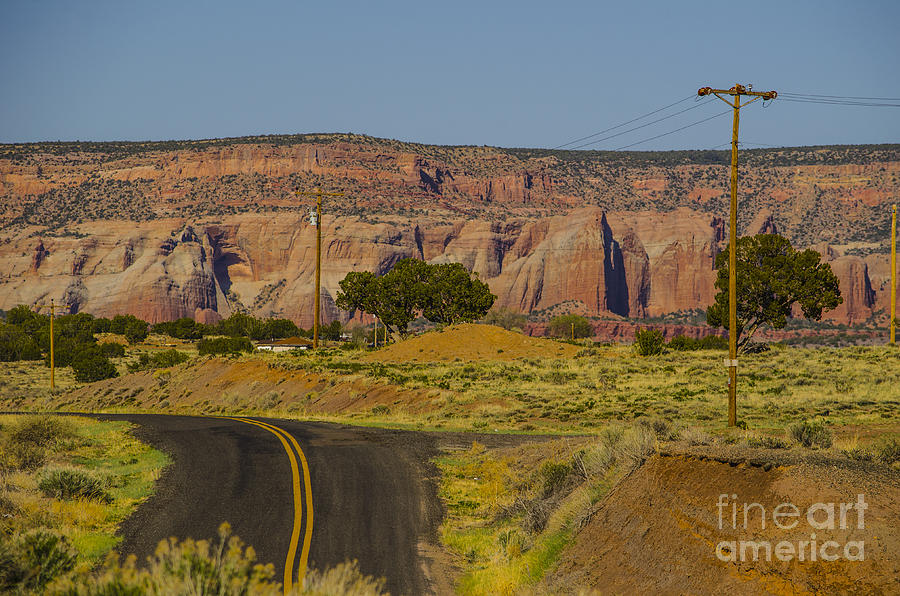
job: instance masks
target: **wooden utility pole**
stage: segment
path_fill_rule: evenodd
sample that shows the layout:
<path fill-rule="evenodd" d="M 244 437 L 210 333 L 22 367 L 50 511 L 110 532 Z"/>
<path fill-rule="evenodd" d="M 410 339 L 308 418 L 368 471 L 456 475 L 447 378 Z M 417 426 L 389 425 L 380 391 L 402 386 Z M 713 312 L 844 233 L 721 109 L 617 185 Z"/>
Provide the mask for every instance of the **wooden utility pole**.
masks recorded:
<path fill-rule="evenodd" d="M 67 306 L 60 305 L 56 305 L 52 298 L 49 305 L 34 305 L 38 308 L 49 307 L 50 311 L 50 388 L 51 390 L 55 389 L 55 372 L 54 349 L 54 318 L 56 313 L 56 309 L 67 309 Z"/>
<path fill-rule="evenodd" d="M 324 193 L 318 186 L 314 192 L 300 191 L 295 191 L 294 194 L 298 196 L 316 196 L 317 198 L 315 219 L 311 223 L 316 226 L 316 259 L 315 282 L 315 310 L 313 348 L 318 349 L 318 342 L 320 318 L 320 285 L 321 263 L 321 244 L 322 196 L 344 196 L 344 193 Z"/>
<path fill-rule="evenodd" d="M 896 314 L 896 291 L 897 287 L 896 280 L 896 229 L 897 207 L 895 203 L 892 207 L 891 247 L 891 299 L 890 310 L 890 344 L 895 346 Z"/>
<path fill-rule="evenodd" d="M 714 95 L 733 108 L 733 121 L 731 175 L 731 198 L 729 244 L 729 359 L 725 362 L 729 370 L 728 399 L 728 427 L 737 427 L 736 397 L 737 359 L 736 274 L 736 248 L 738 156 L 739 109 L 759 99 L 770 100 L 777 97 L 776 91 L 755 92 L 737 83 L 732 89 L 724 90 L 705 87 L 698 90 L 698 96 Z M 753 96 L 751 100 L 742 106 L 740 96 Z M 725 99 L 723 95 L 733 96 L 733 103 Z"/>

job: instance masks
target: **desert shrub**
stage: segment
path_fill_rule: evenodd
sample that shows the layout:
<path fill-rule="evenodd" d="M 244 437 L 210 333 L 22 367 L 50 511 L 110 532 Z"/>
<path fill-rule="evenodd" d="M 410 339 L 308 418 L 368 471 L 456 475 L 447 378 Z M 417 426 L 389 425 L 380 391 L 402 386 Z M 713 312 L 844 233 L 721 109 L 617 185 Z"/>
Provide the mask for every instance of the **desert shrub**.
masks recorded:
<path fill-rule="evenodd" d="M 883 442 L 876 448 L 875 457 L 884 464 L 892 465 L 900 461 L 900 442 L 895 438 Z"/>
<path fill-rule="evenodd" d="M 46 462 L 46 451 L 43 446 L 6 440 L 0 446 L 0 472 L 4 472 L 16 470 L 28 471 L 32 471 L 41 467 Z"/>
<path fill-rule="evenodd" d="M 81 470 L 73 468 L 51 468 L 43 470 L 39 476 L 38 487 L 46 496 L 64 500 L 72 500 L 82 498 L 107 503 L 111 502 L 111 496 L 104 490 L 103 483 L 98 479 Z"/>
<path fill-rule="evenodd" d="M 747 438 L 747 444 L 752 447 L 756 447 L 770 449 L 788 449 L 790 446 L 788 442 L 781 438 L 777 437 L 764 435 L 760 436 L 751 436 Z"/>
<path fill-rule="evenodd" d="M 649 356 L 661 354 L 665 345 L 665 341 L 662 332 L 656 329 L 648 329 L 637 330 L 635 336 L 634 347 L 640 355 Z"/>
<path fill-rule="evenodd" d="M 791 425 L 789 429 L 792 437 L 799 443 L 807 448 L 829 448 L 832 444 L 832 437 L 831 433 L 825 426 L 824 422 L 819 420 L 808 420 Z"/>
<path fill-rule="evenodd" d="M 515 312 L 505 307 L 490 310 L 481 321 L 486 324 L 498 326 L 508 330 L 521 329 L 527 322 L 527 316 L 523 314 Z"/>
<path fill-rule="evenodd" d="M 727 350 L 729 347 L 729 342 L 728 338 L 716 335 L 708 335 L 697 340 L 697 349 L 704 349 Z"/>
<path fill-rule="evenodd" d="M 110 378 L 117 377 L 118 373 L 114 364 L 105 356 L 97 351 L 90 350 L 78 355 L 72 360 L 71 365 L 75 379 L 80 382 L 94 382 Z"/>
<path fill-rule="evenodd" d="M 29 415 L 21 418 L 9 426 L 6 431 L 11 441 L 15 443 L 25 443 L 41 447 L 45 447 L 63 440 L 72 438 L 75 433 L 70 422 L 59 416 L 41 416 Z"/>
<path fill-rule="evenodd" d="M 523 529 L 530 534 L 535 534 L 541 532 L 545 528 L 550 516 L 552 510 L 549 502 L 542 499 L 532 499 L 528 500 L 520 500 L 517 504 L 524 513 L 521 524 Z"/>
<path fill-rule="evenodd" d="M 668 347 L 671 349 L 681 351 L 696 350 L 697 340 L 693 338 L 683 335 L 677 335 L 668 342 Z"/>
<path fill-rule="evenodd" d="M 637 468 L 656 450 L 656 435 L 649 425 L 640 424 L 626 430 L 621 427 L 613 426 L 605 428 L 600 434 L 599 441 L 576 455 L 573 467 L 587 478 L 599 478 L 606 474 L 610 469 L 617 465 L 627 472 Z"/>
<path fill-rule="evenodd" d="M 209 355 L 236 354 L 242 352 L 252 352 L 253 347 L 249 339 L 245 337 L 220 337 L 216 338 L 204 338 L 197 343 L 197 347 L 199 355 Z"/>
<path fill-rule="evenodd" d="M 273 566 L 259 564 L 253 549 L 231 534 L 230 526 L 226 523 L 220 526 L 218 543 L 188 539 L 180 543 L 174 538 L 161 542 L 146 568 L 137 568 L 133 555 L 122 562 L 114 555 L 109 557 L 99 573 L 81 572 L 59 581 L 52 586 L 50 593 L 69 596 L 92 596 L 96 595 L 123 596 L 150 594 L 203 594 L 223 596 L 279 596 L 284 592 L 276 580 Z M 321 572 L 312 570 L 307 573 L 302 586 L 294 586 L 297 591 L 291 593 L 321 596 L 377 596 L 382 594 L 383 581 L 364 576 L 354 560 Z"/>
<path fill-rule="evenodd" d="M 703 430 L 698 428 L 693 427 L 683 430 L 681 433 L 681 438 L 687 442 L 690 446 L 709 445 L 712 441 L 710 435 Z"/>
<path fill-rule="evenodd" d="M 545 461 L 541 466 L 539 470 L 539 476 L 541 484 L 543 497 L 548 498 L 560 489 L 565 483 L 572 469 L 570 464 L 551 461 Z"/>
<path fill-rule="evenodd" d="M 579 338 L 590 337 L 593 333 L 593 328 L 589 320 L 582 316 L 573 314 L 555 316 L 549 323 L 549 328 L 550 334 L 556 337 L 567 338 L 571 338 L 574 330 L 574 337 Z"/>
<path fill-rule="evenodd" d="M 138 356 L 138 361 L 128 364 L 128 371 L 134 372 L 174 366 L 188 360 L 188 355 L 175 349 L 171 349 L 158 352 L 152 354 L 142 353 Z"/>
<path fill-rule="evenodd" d="M 617 458 L 625 470 L 630 471 L 636 469 L 642 465 L 646 459 L 656 451 L 656 436 L 652 431 L 642 425 L 638 425 L 627 432 L 623 434 L 621 441 L 616 446 Z"/>
<path fill-rule="evenodd" d="M 312 570 L 306 575 L 303 584 L 302 594 L 313 596 L 378 596 L 383 594 L 384 579 L 374 579 L 361 573 L 355 560 L 350 562 L 345 562 L 325 571 Z"/>
<path fill-rule="evenodd" d="M 45 530 L 37 530 L 22 535 L 10 536 L 0 535 L 0 593 L 31 593 L 40 592 L 48 583 L 72 569 L 76 563 L 77 555 L 62 536 Z"/>
<path fill-rule="evenodd" d="M 661 418 L 655 418 L 649 419 L 643 418 L 639 420 L 639 425 L 643 426 L 652 431 L 658 440 L 664 441 L 675 440 L 678 436 L 678 430 L 668 421 Z"/>

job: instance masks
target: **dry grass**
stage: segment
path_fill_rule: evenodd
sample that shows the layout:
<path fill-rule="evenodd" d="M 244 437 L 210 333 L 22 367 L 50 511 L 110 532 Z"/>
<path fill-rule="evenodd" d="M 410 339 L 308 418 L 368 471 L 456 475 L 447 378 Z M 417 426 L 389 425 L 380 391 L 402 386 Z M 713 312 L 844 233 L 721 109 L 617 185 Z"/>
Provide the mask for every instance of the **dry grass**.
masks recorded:
<path fill-rule="evenodd" d="M 611 427 L 598 438 L 563 439 L 489 451 L 475 442 L 469 450 L 449 454 L 437 459 L 443 477 L 440 494 L 447 508 L 441 537 L 464 572 L 456 588 L 461 594 L 518 594 L 537 584 L 587 518 L 595 505 L 620 478 L 641 464 L 655 450 L 656 436 L 645 424 L 628 427 Z"/>

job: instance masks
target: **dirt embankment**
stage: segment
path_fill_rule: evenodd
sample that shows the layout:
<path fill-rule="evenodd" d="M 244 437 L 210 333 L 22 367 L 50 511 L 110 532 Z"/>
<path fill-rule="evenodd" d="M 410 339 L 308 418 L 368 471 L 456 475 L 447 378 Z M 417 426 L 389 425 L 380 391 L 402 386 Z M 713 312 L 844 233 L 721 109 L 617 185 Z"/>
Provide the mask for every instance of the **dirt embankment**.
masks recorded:
<path fill-rule="evenodd" d="M 851 464 L 807 459 L 763 464 L 735 459 L 720 461 L 696 453 L 656 456 L 617 486 L 599 505 L 573 543 L 563 552 L 558 569 L 544 581 L 550 592 L 569 592 L 572 586 L 583 586 L 605 593 L 686 594 L 728 593 L 733 594 L 810 594 L 825 593 L 900 594 L 900 473 L 886 469 L 872 470 Z M 773 520 L 777 506 L 782 515 Z M 860 514 L 860 494 L 865 504 Z M 812 523 L 807 516 L 812 507 Z M 748 512 L 745 529 L 744 510 Z"/>
<path fill-rule="evenodd" d="M 434 390 L 407 389 L 354 376 L 344 376 L 281 368 L 262 359 L 238 360 L 213 358 L 196 360 L 174 367 L 130 374 L 85 386 L 68 393 L 60 400 L 48 405 L 59 409 L 96 410 L 123 408 L 144 411 L 177 411 L 181 409 L 210 413 L 255 410 L 282 410 L 293 413 L 325 414 L 343 412 L 370 411 L 374 407 L 381 405 L 416 413 L 433 409 Z"/>
<path fill-rule="evenodd" d="M 427 333 L 390 345 L 367 356 L 367 360 L 399 362 L 409 361 L 498 360 L 512 360 L 518 358 L 571 358 L 581 349 L 577 346 L 542 338 L 536 338 L 489 325 L 465 323 L 451 326 L 438 331 Z"/>

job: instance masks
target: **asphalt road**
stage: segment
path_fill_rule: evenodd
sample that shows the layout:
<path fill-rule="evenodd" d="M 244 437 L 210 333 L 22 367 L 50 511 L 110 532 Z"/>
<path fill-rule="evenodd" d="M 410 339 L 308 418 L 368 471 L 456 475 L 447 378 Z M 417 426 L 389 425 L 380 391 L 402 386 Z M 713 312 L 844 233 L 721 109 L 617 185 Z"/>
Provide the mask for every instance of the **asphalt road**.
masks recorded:
<path fill-rule="evenodd" d="M 273 564 L 281 581 L 292 548 L 295 552 L 295 582 L 309 522 L 307 492 L 311 489 L 312 523 L 307 542 L 309 567 L 322 569 L 356 558 L 363 574 L 386 578 L 386 588 L 393 594 L 420 594 L 444 592 L 445 582 L 428 552 L 436 552 L 441 511 L 429 459 L 436 453 L 435 441 L 426 434 L 284 420 L 252 419 L 286 431 L 290 437 L 269 428 L 232 419 L 154 415 L 107 415 L 99 418 L 124 419 L 137 424 L 136 436 L 171 455 L 174 463 L 161 475 L 156 492 L 119 529 L 124 539 L 118 551 L 123 554 L 136 554 L 140 562 L 153 553 L 159 541 L 169 537 L 203 539 L 213 539 L 221 522 L 229 521 L 235 534 L 254 548 L 260 561 Z M 303 453 L 287 454 L 292 436 Z M 308 483 L 304 477 L 304 466 L 308 471 Z"/>

